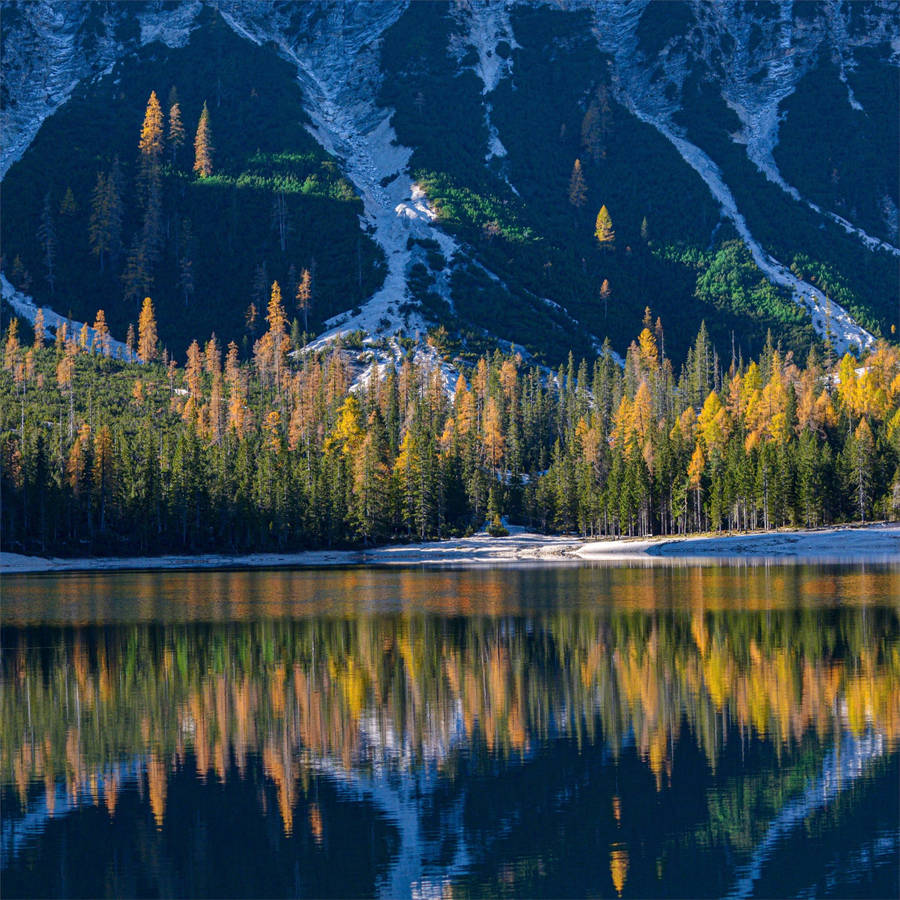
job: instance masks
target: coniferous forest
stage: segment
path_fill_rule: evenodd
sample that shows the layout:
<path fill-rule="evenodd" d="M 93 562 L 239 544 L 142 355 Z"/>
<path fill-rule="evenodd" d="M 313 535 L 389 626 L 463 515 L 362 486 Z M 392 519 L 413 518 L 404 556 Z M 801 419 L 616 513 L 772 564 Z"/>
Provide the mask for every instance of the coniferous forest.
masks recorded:
<path fill-rule="evenodd" d="M 818 344 L 810 329 L 770 336 L 757 360 L 747 361 L 732 329 L 730 358 L 703 323 L 692 347 L 675 319 L 677 363 L 667 356 L 663 323 L 648 310 L 622 365 L 607 341 L 601 354 L 553 369 L 542 354 L 491 349 L 502 342 L 468 339 L 450 318 L 420 339 L 354 333 L 309 347 L 310 313 L 323 325 L 319 294 L 329 275 L 353 265 L 293 266 L 279 284 L 259 263 L 247 312 L 221 319 L 226 336 L 243 317 L 243 340 L 191 342 L 182 365 L 161 337 L 187 334 L 196 291 L 194 226 L 176 216 L 178 195 L 219 184 L 217 137 L 205 100 L 195 125 L 186 122 L 174 87 L 164 106 L 152 91 L 144 112 L 130 188 L 118 158 L 96 175 L 81 241 L 106 288 L 92 328 L 46 334 L 41 315 L 33 327 L 13 317 L 5 332 L 0 390 L 3 549 L 34 553 L 130 553 L 279 550 L 446 537 L 481 529 L 501 535 L 506 521 L 543 531 L 589 535 L 638 535 L 801 526 L 894 517 L 900 513 L 900 349 L 883 339 L 865 358 L 833 358 L 829 338 Z M 52 298 L 58 282 L 76 286 L 55 264 L 78 204 L 70 186 L 59 204 L 47 192 L 36 236 L 44 282 Z M 237 185 L 276 188 L 271 224 L 283 256 L 291 230 L 287 189 L 306 195 L 318 181 L 273 177 Z M 603 204 L 592 221 L 594 250 L 607 263 L 617 238 L 610 212 Z M 576 158 L 566 191 L 569 207 L 583 208 L 588 192 L 582 163 Z M 177 292 L 181 309 L 158 314 L 149 295 Z M 328 180 L 327 196 L 356 203 L 348 183 Z M 210 216 L 203 246 L 216 255 L 218 218 Z M 27 288 L 31 279 L 16 255 L 11 272 L 13 284 Z M 606 314 L 613 290 L 602 277 L 595 306 Z M 487 313 L 502 295 L 495 285 L 476 302 Z M 570 328 L 569 346 L 578 353 L 591 343 Z M 365 294 L 362 257 L 356 246 L 357 292 Z M 794 352 L 812 346 L 802 365 Z M 127 329 L 125 347 L 111 339 Z M 639 233 L 649 248 L 646 217 Z"/>
<path fill-rule="evenodd" d="M 411 340 L 384 340 L 380 349 L 394 358 L 378 378 L 358 378 L 379 348 L 352 336 L 317 351 L 293 348 L 279 284 L 272 284 L 265 331 L 254 345 L 252 360 L 241 360 L 237 344 L 190 343 L 183 366 L 160 347 L 152 301 L 145 299 L 132 361 L 114 357 L 101 312 L 92 330 L 69 336 L 62 327 L 47 347 L 40 326 L 27 338 L 14 319 L 5 336 L 0 391 L 4 549 L 32 553 L 126 553 L 275 550 L 445 537 L 489 526 L 502 534 L 501 518 L 547 531 L 593 535 L 635 535 L 822 524 L 896 516 L 900 510 L 900 350 L 884 342 L 866 359 L 819 360 L 814 350 L 804 368 L 770 343 L 757 361 L 721 361 L 703 328 L 678 373 L 665 354 L 663 324 L 648 313 L 622 368 L 608 349 L 591 365 L 571 359 L 556 372 L 527 364 L 518 353 L 485 355 L 453 384 L 434 345 L 426 353 Z"/>

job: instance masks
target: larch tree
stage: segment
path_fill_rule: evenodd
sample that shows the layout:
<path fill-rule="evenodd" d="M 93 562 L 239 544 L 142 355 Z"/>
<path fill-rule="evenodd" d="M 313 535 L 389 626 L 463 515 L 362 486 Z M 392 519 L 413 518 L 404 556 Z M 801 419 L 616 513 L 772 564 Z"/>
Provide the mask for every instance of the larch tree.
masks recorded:
<path fill-rule="evenodd" d="M 150 297 L 145 297 L 140 314 L 138 329 L 138 354 L 146 363 L 156 358 L 158 337 L 156 320 L 152 301 Z"/>
<path fill-rule="evenodd" d="M 311 277 L 309 269 L 303 268 L 300 280 L 297 285 L 295 298 L 297 307 L 303 313 L 304 325 L 304 332 L 308 332 L 308 316 L 312 300 Z"/>
<path fill-rule="evenodd" d="M 596 219 L 595 226 L 595 237 L 602 248 L 607 249 L 613 249 L 615 242 L 615 233 L 611 217 L 606 206 L 602 205 Z"/>
<path fill-rule="evenodd" d="M 110 356 L 110 334 L 106 319 L 104 310 L 101 309 L 97 311 L 95 321 L 93 325 L 94 336 L 92 349 L 100 351 L 104 356 Z"/>
<path fill-rule="evenodd" d="M 580 159 L 575 159 L 569 182 L 568 197 L 570 204 L 576 208 L 580 208 L 585 205 L 587 197 L 587 188 L 582 169 Z"/>
<path fill-rule="evenodd" d="M 134 295 L 133 285 L 125 284 L 130 296 L 138 296 L 149 288 L 152 267 L 161 253 L 164 235 L 163 230 L 161 175 L 161 167 L 164 148 L 164 125 L 162 109 L 154 90 L 150 95 L 143 120 L 139 142 L 139 165 L 138 182 L 144 214 L 142 230 L 135 240 L 127 265 L 131 270 L 131 281 L 143 285 Z"/>
<path fill-rule="evenodd" d="M 698 531 L 701 529 L 701 497 L 702 485 L 701 480 L 705 465 L 705 459 L 701 445 L 698 442 L 695 447 L 687 469 L 688 482 L 689 488 L 694 492 L 695 502 L 695 526 Z"/>
<path fill-rule="evenodd" d="M 45 321 L 43 309 L 39 307 L 37 311 L 33 322 L 34 338 L 34 348 L 38 349 L 43 348 L 45 336 Z"/>
<path fill-rule="evenodd" d="M 202 178 L 208 177 L 213 173 L 212 161 L 213 149 L 208 108 L 206 102 L 204 102 L 197 129 L 194 143 L 195 155 L 193 170 Z"/>
<path fill-rule="evenodd" d="M 272 285 L 271 292 L 266 320 L 269 327 L 274 355 L 276 385 L 280 385 L 280 380 L 283 357 L 286 347 L 286 316 L 283 304 L 280 284 L 276 280 Z"/>
<path fill-rule="evenodd" d="M 149 97 L 141 130 L 139 143 L 140 175 L 142 185 L 146 185 L 158 178 L 164 148 L 163 113 L 155 91 L 152 91 Z"/>
<path fill-rule="evenodd" d="M 483 429 L 484 450 L 491 467 L 495 469 L 499 466 L 505 449 L 505 443 L 502 430 L 502 423 L 499 405 L 493 397 L 489 397 L 485 407 Z"/>
<path fill-rule="evenodd" d="M 18 358 L 20 348 L 20 344 L 18 335 L 19 325 L 19 319 L 14 317 L 10 322 L 6 337 L 4 359 L 4 365 L 7 370 L 12 371 Z"/>

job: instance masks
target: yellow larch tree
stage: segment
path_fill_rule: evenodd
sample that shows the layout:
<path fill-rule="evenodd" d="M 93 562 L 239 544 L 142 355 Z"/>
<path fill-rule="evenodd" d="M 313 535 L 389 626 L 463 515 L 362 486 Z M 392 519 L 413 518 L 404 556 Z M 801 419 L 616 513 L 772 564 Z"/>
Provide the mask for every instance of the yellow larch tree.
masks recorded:
<path fill-rule="evenodd" d="M 164 126 L 162 110 L 155 91 L 152 91 L 148 100 L 139 141 L 139 169 L 137 181 L 140 189 L 148 191 L 144 200 L 147 210 L 150 231 L 155 227 L 156 217 L 151 214 L 156 212 L 159 200 L 159 192 L 162 156 L 164 147 Z M 109 189 L 109 177 L 105 187 Z M 95 191 L 100 187 L 98 178 L 98 186 Z"/>
<path fill-rule="evenodd" d="M 723 406 L 716 391 L 711 391 L 707 396 L 697 421 L 701 440 L 709 454 L 716 450 L 721 451 L 728 439 L 730 428 L 730 423 L 727 411 Z"/>
<path fill-rule="evenodd" d="M 149 97 L 142 126 L 139 144 L 139 149 L 142 159 L 158 163 L 163 151 L 163 116 L 161 107 L 155 91 L 152 91 Z"/>
<path fill-rule="evenodd" d="M 613 226 L 612 220 L 606 205 L 602 205 L 598 213 L 595 223 L 595 238 L 603 249 L 613 249 L 615 242 L 615 232 Z"/>
<path fill-rule="evenodd" d="M 280 387 L 282 366 L 287 348 L 286 331 L 286 316 L 283 304 L 280 284 L 276 280 L 272 285 L 269 304 L 266 319 L 269 329 L 275 374 L 275 383 Z"/>
<path fill-rule="evenodd" d="M 487 460 L 495 470 L 500 464 L 505 450 L 505 443 L 503 435 L 500 407 L 494 397 L 489 397 L 485 407 L 483 431 L 484 435 L 484 447 Z"/>
<path fill-rule="evenodd" d="M 156 320 L 152 301 L 150 297 L 145 297 L 139 317 L 138 330 L 138 356 L 147 363 L 157 358 L 157 346 L 158 340 Z"/>
<path fill-rule="evenodd" d="M 7 370 L 12 371 L 18 358 L 20 347 L 20 343 L 18 335 L 19 326 L 19 322 L 17 318 L 12 318 L 7 333 L 5 345 L 4 362 L 4 366 Z"/>
<path fill-rule="evenodd" d="M 99 351 L 106 356 L 110 356 L 111 342 L 109 329 L 106 320 L 104 310 L 100 309 L 96 314 L 95 321 L 93 325 L 94 337 L 92 347 L 93 351 Z"/>
<path fill-rule="evenodd" d="M 212 138 L 207 104 L 204 102 L 194 142 L 195 158 L 193 169 L 201 178 L 209 177 L 213 171 L 212 161 L 213 151 Z"/>
<path fill-rule="evenodd" d="M 43 309 L 39 307 L 37 311 L 33 322 L 34 336 L 34 341 L 33 345 L 35 349 L 40 349 L 43 347 L 45 338 L 45 321 Z"/>

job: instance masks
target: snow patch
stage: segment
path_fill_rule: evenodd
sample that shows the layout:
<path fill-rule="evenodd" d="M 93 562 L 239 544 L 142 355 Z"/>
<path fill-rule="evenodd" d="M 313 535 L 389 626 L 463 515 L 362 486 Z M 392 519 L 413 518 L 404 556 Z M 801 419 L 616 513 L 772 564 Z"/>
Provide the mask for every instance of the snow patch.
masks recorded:
<path fill-rule="evenodd" d="M 747 246 L 757 266 L 771 283 L 787 289 L 793 301 L 808 310 L 817 333 L 824 337 L 829 336 L 837 353 L 874 348 L 875 338 L 855 321 L 845 309 L 827 299 L 821 291 L 796 277 L 788 268 L 770 256 L 753 236 L 718 166 L 705 152 L 685 138 L 670 121 L 678 105 L 663 93 L 664 88 L 651 82 L 652 66 L 639 50 L 635 31 L 645 5 L 616 3 L 592 8 L 595 14 L 595 36 L 600 50 L 615 58 L 614 89 L 618 97 L 638 119 L 654 127 L 673 144 L 684 160 L 698 173 Z M 791 92 L 797 71 L 795 37 L 788 8 L 782 10 L 781 20 L 772 31 L 770 46 L 761 50 L 768 73 L 758 90 L 749 75 L 760 66 L 760 59 L 754 59 L 755 69 L 747 58 L 752 18 L 733 15 L 731 8 L 713 7 L 709 12 L 720 19 L 712 34 L 731 33 L 736 47 L 724 93 L 744 124 L 742 139 L 758 165 L 768 167 L 772 178 L 780 178 L 770 153 L 777 139 L 778 103 Z M 660 58 L 664 60 L 667 73 L 679 83 L 684 83 L 689 67 L 683 51 L 670 53 L 666 47 Z M 787 79 L 791 87 L 782 85 L 780 79 Z M 791 188 L 781 180 L 780 185 L 790 192 Z"/>
<path fill-rule="evenodd" d="M 380 79 L 378 49 L 381 34 L 401 15 L 404 4 L 369 4 L 360 9 L 342 5 L 330 7 L 325 15 L 295 37 L 298 28 L 278 17 L 282 14 L 272 7 L 233 3 L 220 9 L 227 22 L 238 33 L 256 43 L 273 42 L 282 56 L 295 64 L 304 94 L 304 107 L 313 123 L 307 129 L 327 151 L 342 160 L 343 172 L 361 195 L 364 211 L 360 222 L 384 252 L 387 270 L 383 285 L 355 311 L 330 318 L 320 342 L 357 329 L 371 334 L 424 332 L 426 325 L 420 313 L 401 314 L 400 307 L 410 299 L 406 277 L 411 263 L 409 239 L 435 239 L 448 262 L 458 250 L 455 240 L 433 226 L 437 216 L 420 186 L 414 184 L 407 170 L 411 149 L 400 145 L 390 122 L 394 110 L 378 106 L 376 100 Z M 444 271 L 436 289 L 449 296 L 449 275 Z"/>
<path fill-rule="evenodd" d="M 478 55 L 478 60 L 472 69 L 482 82 L 482 94 L 484 98 L 496 89 L 503 77 L 510 74 L 512 67 L 512 56 L 505 58 L 498 53 L 499 42 L 506 42 L 512 50 L 520 46 L 515 40 L 510 18 L 510 3 L 505 0 L 474 0 L 458 4 L 457 16 L 467 28 L 463 44 L 474 49 Z M 492 121 L 492 105 L 484 99 L 484 117 L 489 136 L 485 161 L 505 157 L 507 152 Z"/>

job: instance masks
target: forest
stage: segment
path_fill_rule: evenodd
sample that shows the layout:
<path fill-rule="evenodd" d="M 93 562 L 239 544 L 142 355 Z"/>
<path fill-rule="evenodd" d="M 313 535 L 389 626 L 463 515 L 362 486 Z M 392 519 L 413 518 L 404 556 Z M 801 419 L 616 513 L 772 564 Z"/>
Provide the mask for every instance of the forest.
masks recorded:
<path fill-rule="evenodd" d="M 5 334 L 0 389 L 0 463 L 2 467 L 2 547 L 13 552 L 69 554 L 278 550 L 346 546 L 461 535 L 485 527 L 501 535 L 504 520 L 544 531 L 590 535 L 642 535 L 801 526 L 894 517 L 900 513 L 900 349 L 883 341 L 865 360 L 811 352 L 804 368 L 770 340 L 758 360 L 722 359 L 702 326 L 678 374 L 666 354 L 663 324 L 648 311 L 621 367 L 607 346 L 591 365 L 572 357 L 555 371 L 528 362 L 519 352 L 485 354 L 471 366 L 447 367 L 438 338 L 424 350 L 411 339 L 369 341 L 354 333 L 318 348 L 298 347 L 290 336 L 280 285 L 272 284 L 264 331 L 245 360 L 234 341 L 223 349 L 215 337 L 189 344 L 183 366 L 160 344 L 152 299 L 145 297 L 137 332 L 114 354 L 102 310 L 91 328 L 69 336 L 62 326 L 48 347 L 40 320 L 28 336 L 15 318 Z"/>

